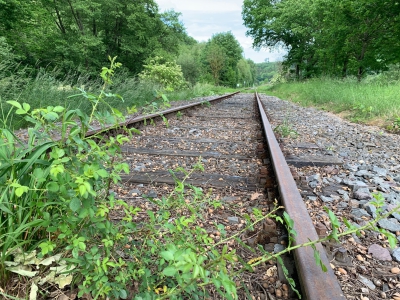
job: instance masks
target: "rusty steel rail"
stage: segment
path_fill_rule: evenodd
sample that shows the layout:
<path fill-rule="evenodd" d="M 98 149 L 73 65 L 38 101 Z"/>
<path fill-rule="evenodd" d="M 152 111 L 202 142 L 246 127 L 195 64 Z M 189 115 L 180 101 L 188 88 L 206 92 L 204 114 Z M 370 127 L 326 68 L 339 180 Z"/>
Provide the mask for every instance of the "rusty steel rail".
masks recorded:
<path fill-rule="evenodd" d="M 202 101 L 177 107 L 168 109 L 163 111 L 147 115 L 135 117 L 128 120 L 119 124 L 121 126 L 127 126 L 162 116 L 164 116 L 178 111 L 187 109 L 202 105 L 206 102 L 215 103 L 231 97 L 241 92 L 240 91 L 222 96 L 220 96 L 210 100 Z M 113 129 L 115 125 L 106 126 L 102 127 L 99 126 L 87 132 L 86 136 L 90 136 L 103 131 L 107 131 L 109 129 Z"/>
<path fill-rule="evenodd" d="M 294 244 L 299 245 L 314 240 L 318 240 L 318 236 L 291 173 L 268 120 L 262 104 L 257 93 L 254 94 L 257 101 L 265 137 L 267 141 L 272 163 L 279 186 L 279 190 L 282 203 L 286 211 L 294 222 L 294 229 L 297 233 Z M 327 267 L 328 271 L 324 273 L 315 261 L 312 247 L 301 247 L 294 250 L 295 261 L 303 296 L 309 300 L 321 300 L 325 299 L 334 300 L 344 300 L 345 297 L 335 275 L 332 270 L 324 248 L 319 242 L 316 247 L 320 254 L 322 263 Z"/>

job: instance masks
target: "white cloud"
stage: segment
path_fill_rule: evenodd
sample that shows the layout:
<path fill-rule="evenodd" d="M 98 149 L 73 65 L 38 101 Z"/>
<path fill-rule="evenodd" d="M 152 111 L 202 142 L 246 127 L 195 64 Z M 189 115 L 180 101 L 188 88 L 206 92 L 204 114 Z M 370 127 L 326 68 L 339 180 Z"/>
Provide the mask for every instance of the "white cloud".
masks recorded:
<path fill-rule="evenodd" d="M 206 12 L 221 12 L 221 13 L 233 11 L 241 12 L 242 1 L 237 1 L 215 0 L 200 0 L 202 1 L 194 0 L 156 0 L 161 10 L 173 9 L 178 12 L 189 11 L 194 11 L 203 13 Z"/>
<path fill-rule="evenodd" d="M 233 0 L 229 1 L 223 0 L 205 0 L 199 1 L 189 0 L 156 0 L 161 11 L 173 9 L 177 12 L 182 13 L 181 18 L 186 28 L 189 35 L 199 41 L 206 41 L 210 39 L 212 35 L 217 33 L 231 31 L 243 48 L 245 57 L 251 59 L 257 63 L 262 62 L 267 58 L 271 61 L 282 60 L 282 56 L 286 53 L 275 50 L 273 52 L 266 50 L 255 51 L 252 47 L 252 39 L 245 35 L 246 30 L 241 15 L 243 0 Z"/>

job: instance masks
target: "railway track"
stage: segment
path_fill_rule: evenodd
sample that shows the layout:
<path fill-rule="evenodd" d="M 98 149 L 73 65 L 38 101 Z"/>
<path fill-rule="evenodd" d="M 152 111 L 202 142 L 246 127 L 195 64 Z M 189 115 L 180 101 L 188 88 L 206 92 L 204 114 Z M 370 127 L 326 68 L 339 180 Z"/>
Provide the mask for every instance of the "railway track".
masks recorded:
<path fill-rule="evenodd" d="M 114 188 L 116 193 L 129 204 L 156 211 L 156 201 L 171 193 L 177 181 L 182 180 L 207 192 L 208 197 L 217 201 L 221 206 L 209 207 L 205 219 L 197 225 L 205 229 L 214 242 L 218 243 L 221 237 L 218 228 L 222 225 L 228 235 L 240 237 L 241 242 L 232 240 L 227 244 L 230 250 L 234 249 L 242 261 L 255 261 L 262 254 L 256 249 L 260 247 L 271 253 L 284 250 L 288 242 L 287 234 L 283 226 L 269 219 L 259 223 L 250 230 L 246 230 L 246 221 L 255 209 L 267 214 L 275 209 L 275 199 L 279 200 L 284 209 L 294 221 L 294 230 L 298 232 L 293 245 L 298 245 L 318 237 L 296 185 L 273 133 L 258 95 L 239 94 L 235 93 L 209 101 L 210 104 L 199 103 L 171 109 L 163 112 L 150 115 L 129 120 L 124 125 L 133 126 L 141 131 L 141 135 L 136 135 L 122 147 L 124 158 L 130 167 L 130 174 L 122 176 L 123 186 Z M 285 266 L 300 285 L 302 299 L 345 299 L 322 246 L 317 245 L 323 264 L 328 267 L 328 272 L 323 272 L 315 262 L 313 250 L 309 247 L 297 248 L 292 255 L 282 255 Z M 239 288 L 239 298 L 246 300 L 249 292 L 254 299 L 298 299 L 295 293 L 291 291 L 281 266 L 273 260 L 254 267 L 254 272 L 244 273 L 237 284 Z M 192 171 L 188 178 L 183 170 L 173 172 L 167 171 L 179 168 L 190 170 L 196 167 L 200 156 L 203 172 Z M 139 215 L 134 219 L 138 224 L 146 222 L 146 215 Z"/>

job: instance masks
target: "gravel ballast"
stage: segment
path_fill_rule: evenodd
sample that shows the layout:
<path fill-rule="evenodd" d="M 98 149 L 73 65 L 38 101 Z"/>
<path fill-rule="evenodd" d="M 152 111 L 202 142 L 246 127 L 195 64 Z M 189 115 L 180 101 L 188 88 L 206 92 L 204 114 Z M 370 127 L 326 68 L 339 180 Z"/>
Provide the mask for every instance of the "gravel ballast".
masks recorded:
<path fill-rule="evenodd" d="M 378 222 L 378 227 L 385 229 L 394 234 L 397 239 L 396 247 L 391 250 L 386 237 L 376 232 L 362 231 L 360 236 L 355 235 L 342 238 L 340 243 L 333 242 L 326 246 L 327 254 L 331 256 L 331 266 L 335 271 L 347 299 L 400 299 L 399 249 L 400 237 L 400 214 L 398 210 L 400 203 L 400 135 L 387 133 L 380 128 L 351 123 L 333 114 L 313 108 L 304 108 L 293 103 L 269 96 L 262 95 L 261 98 L 273 128 L 282 125 L 275 132 L 288 162 L 301 162 L 294 165 L 289 164 L 311 217 L 316 225 L 331 228 L 330 220 L 323 208 L 325 206 L 334 212 L 341 222 L 343 216 L 356 226 L 361 226 L 379 215 L 394 212 Z M 283 125 L 287 132 L 297 132 L 289 137 L 279 136 Z M 382 207 L 376 207 L 376 198 L 381 199 Z M 319 161 L 327 161 L 318 165 L 312 161 Z"/>

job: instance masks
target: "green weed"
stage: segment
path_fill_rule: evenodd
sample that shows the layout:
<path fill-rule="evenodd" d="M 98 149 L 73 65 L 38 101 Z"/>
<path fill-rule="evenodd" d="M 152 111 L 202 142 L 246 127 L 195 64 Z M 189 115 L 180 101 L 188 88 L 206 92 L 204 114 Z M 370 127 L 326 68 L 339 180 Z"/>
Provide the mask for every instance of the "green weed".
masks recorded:
<path fill-rule="evenodd" d="M 278 134 L 282 137 L 286 138 L 288 137 L 293 138 L 297 138 L 299 134 L 298 133 L 289 122 L 288 119 L 285 119 L 282 124 L 279 125 L 274 128 L 274 132 Z"/>

